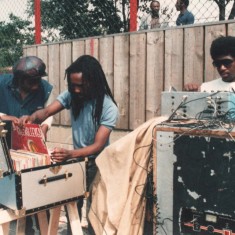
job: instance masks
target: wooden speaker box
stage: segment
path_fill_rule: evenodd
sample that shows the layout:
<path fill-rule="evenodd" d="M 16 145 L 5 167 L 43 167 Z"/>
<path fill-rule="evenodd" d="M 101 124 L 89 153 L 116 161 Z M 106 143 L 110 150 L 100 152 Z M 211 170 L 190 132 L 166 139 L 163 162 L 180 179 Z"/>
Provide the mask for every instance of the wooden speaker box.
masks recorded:
<path fill-rule="evenodd" d="M 155 135 L 156 143 L 155 141 L 156 165 L 155 179 L 157 198 L 157 216 L 157 228 L 155 233 L 160 235 L 165 234 L 171 235 L 220 234 L 226 235 L 235 234 L 235 142 L 233 137 L 235 133 L 217 129 L 210 130 L 179 127 L 175 126 L 160 126 L 156 128 Z"/>

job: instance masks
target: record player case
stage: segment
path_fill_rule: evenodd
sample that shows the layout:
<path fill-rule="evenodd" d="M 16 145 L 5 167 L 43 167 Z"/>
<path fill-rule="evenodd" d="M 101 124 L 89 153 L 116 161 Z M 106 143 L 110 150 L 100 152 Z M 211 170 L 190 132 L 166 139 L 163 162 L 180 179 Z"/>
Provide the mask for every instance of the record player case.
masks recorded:
<path fill-rule="evenodd" d="M 45 166 L 30 168 L 19 171 L 14 171 L 6 141 L 6 130 L 4 130 L 4 123 L 0 121 L 0 197 L 0 204 L 9 209 L 13 210 L 15 214 L 20 215 L 29 214 L 33 212 L 47 209 L 76 200 L 85 196 L 86 191 L 86 168 L 87 162 L 85 158 L 81 158 L 74 160 L 65 162 L 61 164 L 53 164 Z"/>

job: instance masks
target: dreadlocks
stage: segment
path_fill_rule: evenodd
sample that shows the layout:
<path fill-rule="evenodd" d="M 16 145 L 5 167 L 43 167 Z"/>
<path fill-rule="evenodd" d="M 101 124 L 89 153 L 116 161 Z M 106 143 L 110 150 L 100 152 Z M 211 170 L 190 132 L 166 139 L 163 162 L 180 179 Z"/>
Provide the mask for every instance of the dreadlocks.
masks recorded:
<path fill-rule="evenodd" d="M 99 62 L 94 57 L 87 55 L 83 55 L 71 64 L 66 70 L 67 79 L 68 85 L 68 89 L 72 97 L 71 102 L 72 112 L 75 119 L 79 116 L 79 114 L 82 109 L 84 104 L 84 100 L 77 99 L 72 89 L 70 77 L 71 73 L 81 73 L 86 85 L 88 86 L 89 99 L 94 100 L 93 115 L 93 119 L 95 123 L 99 124 L 102 112 L 104 97 L 106 94 L 110 97 L 115 104 L 116 103 L 107 82 L 105 75 L 101 66 Z"/>

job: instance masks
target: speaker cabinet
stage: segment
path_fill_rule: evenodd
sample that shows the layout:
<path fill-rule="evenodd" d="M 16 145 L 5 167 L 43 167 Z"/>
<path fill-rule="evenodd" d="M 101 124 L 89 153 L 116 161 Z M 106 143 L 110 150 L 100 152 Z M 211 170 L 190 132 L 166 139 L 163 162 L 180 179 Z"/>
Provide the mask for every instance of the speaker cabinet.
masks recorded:
<path fill-rule="evenodd" d="M 207 132 L 200 130 L 195 131 L 185 128 L 160 128 L 156 133 L 156 182 L 158 227 L 156 233 L 160 235 L 165 234 L 169 235 L 216 234 L 230 235 L 235 234 L 235 142 L 232 136 L 218 130 L 210 130 Z"/>

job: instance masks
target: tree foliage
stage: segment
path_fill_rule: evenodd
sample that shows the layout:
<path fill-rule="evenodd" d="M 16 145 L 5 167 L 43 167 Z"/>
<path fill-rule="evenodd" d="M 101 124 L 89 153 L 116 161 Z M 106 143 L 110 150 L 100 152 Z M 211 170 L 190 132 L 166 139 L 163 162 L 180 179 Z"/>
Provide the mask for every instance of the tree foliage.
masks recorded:
<path fill-rule="evenodd" d="M 30 26 L 32 22 L 25 20 L 23 20 L 18 17 L 13 15 L 14 14 L 10 14 L 9 17 L 9 21 L 7 22 L 0 22 L 0 68 L 6 67 L 8 66 L 12 66 L 12 64 L 22 56 L 23 52 L 23 45 L 32 44 L 34 43 L 34 39 L 33 34 L 34 29 Z"/>
<path fill-rule="evenodd" d="M 228 19 L 234 19 L 235 15 L 235 1 L 233 0 L 211 0 L 213 1 L 218 5 L 219 11 L 219 20 L 222 21 L 220 20 L 225 20 L 226 18 L 225 19 L 226 6 L 227 6 L 229 2 L 233 1 L 233 5 L 230 13 Z"/>
<path fill-rule="evenodd" d="M 41 0 L 41 12 L 42 34 L 42 42 L 54 42 L 58 40 L 64 40 L 87 37 L 124 32 L 129 32 L 130 4 L 130 0 Z M 34 43 L 34 29 L 31 22 L 32 21 L 24 20 L 11 14 L 8 22 L 0 22 L 0 67 L 7 66 L 11 66 L 22 54 L 22 46 L 25 45 Z M 233 1 L 233 6 L 229 15 L 228 19 L 234 19 L 235 15 L 235 0 L 207 0 L 217 3 L 219 10 L 219 20 L 225 20 L 225 12 L 227 4 Z M 149 4 L 152 0 L 137 0 L 137 8 L 141 15 L 144 13 L 149 13 Z M 34 16 L 34 4 L 35 0 L 28 0 L 27 9 L 28 16 Z M 161 14 L 170 20 L 172 12 L 167 8 L 161 8 Z"/>
<path fill-rule="evenodd" d="M 106 33 L 109 34 L 117 33 L 123 31 L 123 27 L 122 22 L 118 14 L 118 10 L 115 6 L 113 0 L 101 0 L 103 1 L 92 0 L 41 0 L 41 13 L 42 25 L 43 29 L 49 32 L 52 29 L 57 31 L 61 39 L 71 39 L 85 37 L 102 35 Z M 28 9 L 27 11 L 31 16 L 34 15 L 34 0 L 28 0 Z"/>

